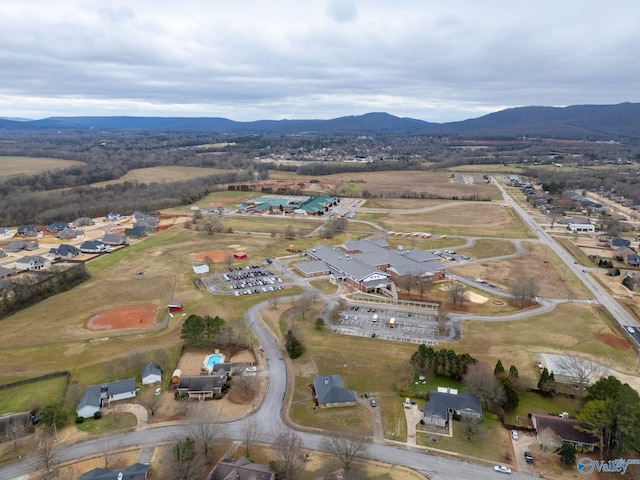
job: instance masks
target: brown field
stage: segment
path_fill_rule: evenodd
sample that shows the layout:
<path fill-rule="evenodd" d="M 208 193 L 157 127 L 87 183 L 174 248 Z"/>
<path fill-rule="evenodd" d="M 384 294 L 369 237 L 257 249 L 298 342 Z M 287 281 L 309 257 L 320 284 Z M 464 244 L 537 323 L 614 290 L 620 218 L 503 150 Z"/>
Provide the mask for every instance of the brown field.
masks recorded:
<path fill-rule="evenodd" d="M 386 229 L 401 232 L 422 231 L 434 234 L 467 235 L 512 238 L 526 238 L 529 234 L 528 229 L 515 218 L 510 210 L 495 202 L 473 202 L 453 201 L 423 208 L 410 210 L 393 210 L 388 213 L 363 213 L 355 218 L 377 222 Z"/>
<path fill-rule="evenodd" d="M 197 254 L 196 257 L 197 258 L 204 261 L 208 258 L 215 263 L 220 263 L 224 262 L 227 256 L 231 252 L 220 250 L 212 251 Z"/>
<path fill-rule="evenodd" d="M 540 289 L 539 294 L 543 297 L 582 299 L 592 298 L 591 294 L 552 252 L 539 244 L 531 242 L 522 242 L 527 251 L 524 256 L 498 262 L 490 262 L 459 267 L 453 267 L 449 269 L 452 273 L 470 278 L 480 278 L 490 283 L 495 284 L 508 291 L 514 279 L 523 278 L 536 278 Z M 548 264 L 544 264 L 545 260 L 548 260 Z"/>
<path fill-rule="evenodd" d="M 21 174 L 28 175 L 32 175 L 46 171 L 66 168 L 78 165 L 84 165 L 84 163 L 79 161 L 66 160 L 47 158 L 37 158 L 13 156 L 0 156 L 0 178 Z"/>
<path fill-rule="evenodd" d="M 91 317 L 87 323 L 88 330 L 106 330 L 150 328 L 155 325 L 154 320 L 158 306 L 154 304 L 140 304 L 136 305 L 129 305 L 113 308 L 100 313 Z"/>
<path fill-rule="evenodd" d="M 234 170 L 222 169 L 181 166 L 159 166 L 157 167 L 152 167 L 129 170 L 127 173 L 118 179 L 95 183 L 90 186 L 99 187 L 127 182 L 150 183 L 164 183 L 185 180 L 230 172 Z"/>

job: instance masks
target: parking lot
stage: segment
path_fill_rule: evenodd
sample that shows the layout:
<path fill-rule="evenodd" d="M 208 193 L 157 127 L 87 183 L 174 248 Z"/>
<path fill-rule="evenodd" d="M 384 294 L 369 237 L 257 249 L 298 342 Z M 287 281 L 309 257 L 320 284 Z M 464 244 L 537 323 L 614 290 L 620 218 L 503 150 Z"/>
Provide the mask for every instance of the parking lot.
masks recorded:
<path fill-rule="evenodd" d="M 342 312 L 339 322 L 333 326 L 333 331 L 341 334 L 367 337 L 379 339 L 399 341 L 419 344 L 436 345 L 438 341 L 438 328 L 436 319 L 433 315 L 419 314 L 388 309 L 372 308 L 360 306 L 352 306 Z"/>
<path fill-rule="evenodd" d="M 211 293 L 222 294 L 231 294 L 236 296 L 247 295 L 271 292 L 285 289 L 285 281 L 279 276 L 275 275 L 272 271 L 263 268 L 258 265 L 232 268 L 218 272 L 214 275 L 201 278 L 203 284 Z"/>

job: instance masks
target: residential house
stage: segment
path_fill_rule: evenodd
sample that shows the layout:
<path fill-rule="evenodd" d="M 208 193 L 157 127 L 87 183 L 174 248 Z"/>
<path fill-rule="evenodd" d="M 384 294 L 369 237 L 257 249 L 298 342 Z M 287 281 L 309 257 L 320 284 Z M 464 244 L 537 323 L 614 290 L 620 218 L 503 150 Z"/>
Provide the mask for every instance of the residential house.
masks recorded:
<path fill-rule="evenodd" d="M 143 368 L 141 377 L 143 385 L 147 385 L 161 382 L 162 378 L 162 371 L 160 365 L 156 363 L 150 362 Z"/>
<path fill-rule="evenodd" d="M 17 235 L 19 236 L 26 237 L 37 236 L 38 234 L 36 227 L 37 226 L 31 225 L 20 225 L 17 230 Z"/>
<path fill-rule="evenodd" d="M 619 237 L 615 237 L 617 238 L 612 239 L 610 243 L 610 247 L 615 250 L 616 248 L 623 247 L 629 247 L 631 243 L 630 241 Z"/>
<path fill-rule="evenodd" d="M 430 391 L 429 400 L 424 404 L 423 413 L 425 423 L 445 428 L 449 426 L 450 419 L 454 415 L 480 420 L 483 418 L 482 409 L 479 399 L 475 396 L 467 392 L 459 393 L 455 389 L 443 388 L 439 387 L 437 391 Z"/>
<path fill-rule="evenodd" d="M 32 418 L 31 412 L 27 411 L 26 412 L 10 413 L 0 415 L 0 441 L 5 442 L 22 437 L 31 426 Z"/>
<path fill-rule="evenodd" d="M 93 226 L 95 223 L 91 218 L 87 217 L 80 217 L 69 224 L 73 227 L 82 227 Z"/>
<path fill-rule="evenodd" d="M 145 214 L 140 212 L 135 212 L 132 216 L 132 222 L 137 226 L 144 226 L 149 228 L 149 230 L 153 230 L 157 225 L 159 223 L 159 219 L 150 215 Z"/>
<path fill-rule="evenodd" d="M 231 363 L 219 363 L 214 366 L 215 370 L 212 371 L 210 375 L 188 376 L 180 376 L 177 388 L 178 392 L 187 395 L 189 399 L 205 400 L 221 394 L 222 390 L 230 375 Z"/>
<path fill-rule="evenodd" d="M 38 242 L 31 241 L 15 240 L 4 246 L 4 250 L 8 252 L 15 253 L 19 252 L 23 250 L 31 251 L 39 248 Z"/>
<path fill-rule="evenodd" d="M 13 237 L 13 234 L 11 230 L 7 227 L 0 227 L 0 238 L 9 238 Z"/>
<path fill-rule="evenodd" d="M 79 248 L 81 252 L 86 253 L 108 253 L 110 250 L 110 246 L 98 240 L 90 240 L 82 243 Z"/>
<path fill-rule="evenodd" d="M 552 415 L 540 410 L 532 410 L 531 414 L 531 418 L 533 425 L 536 430 L 536 435 L 538 442 L 542 445 L 550 445 L 560 448 L 564 441 L 575 446 L 585 447 L 592 452 L 599 442 L 599 439 L 588 433 L 579 430 L 575 427 L 586 426 L 586 424 L 576 419 L 563 418 L 563 417 Z"/>
<path fill-rule="evenodd" d="M 628 266 L 633 267 L 640 267 L 640 255 L 634 254 L 629 254 L 624 257 L 624 261 Z"/>
<path fill-rule="evenodd" d="M 51 266 L 51 262 L 49 259 L 39 256 L 26 256 L 16 260 L 15 265 L 16 270 L 27 271 L 41 270 L 42 269 Z"/>
<path fill-rule="evenodd" d="M 595 227 L 593 224 L 583 223 L 568 223 L 567 228 L 569 230 L 573 232 L 580 233 L 594 233 L 595 231 Z"/>
<path fill-rule="evenodd" d="M 340 376 L 335 374 L 325 376 L 315 377 L 313 381 L 314 389 L 314 396 L 319 407 L 323 408 L 353 406 L 357 405 L 357 394 L 352 390 L 346 389 Z"/>
<path fill-rule="evenodd" d="M 84 237 L 84 231 L 72 228 L 66 228 L 59 231 L 55 234 L 56 238 L 64 240 L 71 240 L 80 237 Z"/>
<path fill-rule="evenodd" d="M 620 258 L 624 259 L 627 255 L 632 255 L 636 254 L 635 250 L 631 247 L 620 246 L 622 247 L 617 247 L 614 249 L 614 257 L 616 258 Z"/>
<path fill-rule="evenodd" d="M 56 248 L 51 248 L 49 252 L 51 254 L 57 259 L 70 259 L 82 254 L 82 252 L 76 247 L 72 245 L 66 244 L 61 244 Z"/>
<path fill-rule="evenodd" d="M 8 253 L 4 252 L 4 250 L 0 249 L 0 258 L 4 258 L 9 256 L 6 254 Z"/>
<path fill-rule="evenodd" d="M 110 212 L 105 218 L 104 220 L 110 222 L 117 222 L 122 220 L 124 219 L 123 214 Z"/>
<path fill-rule="evenodd" d="M 136 225 L 131 228 L 126 228 L 124 231 L 125 235 L 131 238 L 139 238 L 144 236 L 150 231 L 154 229 L 147 225 Z"/>
<path fill-rule="evenodd" d="M 47 230 L 52 233 L 56 233 L 65 229 L 69 228 L 69 224 L 67 222 L 63 222 L 59 221 L 61 222 L 55 222 L 51 224 L 46 227 Z"/>
<path fill-rule="evenodd" d="M 100 408 L 106 405 L 110 405 L 111 402 L 136 397 L 136 390 L 135 379 L 130 379 L 122 380 L 101 385 L 97 385 L 86 387 L 84 394 L 77 406 L 76 411 L 78 417 L 88 418 L 93 416 Z"/>
<path fill-rule="evenodd" d="M 228 458 L 224 458 L 219 461 L 211 475 L 209 480 L 275 480 L 275 472 L 268 466 L 250 462 L 246 457 L 241 457 L 235 460 Z"/>
<path fill-rule="evenodd" d="M 149 464 L 136 463 L 123 469 L 113 470 L 109 470 L 105 468 L 96 468 L 81 475 L 77 480 L 145 480 L 149 478 L 148 473 L 150 466 Z"/>
<path fill-rule="evenodd" d="M 7 268 L 0 266 L 0 279 L 3 279 L 16 274 L 17 273 L 15 270 Z"/>
<path fill-rule="evenodd" d="M 124 245 L 128 244 L 128 239 L 126 236 L 120 235 L 113 233 L 106 233 L 101 240 L 104 243 L 111 246 L 117 246 Z"/>

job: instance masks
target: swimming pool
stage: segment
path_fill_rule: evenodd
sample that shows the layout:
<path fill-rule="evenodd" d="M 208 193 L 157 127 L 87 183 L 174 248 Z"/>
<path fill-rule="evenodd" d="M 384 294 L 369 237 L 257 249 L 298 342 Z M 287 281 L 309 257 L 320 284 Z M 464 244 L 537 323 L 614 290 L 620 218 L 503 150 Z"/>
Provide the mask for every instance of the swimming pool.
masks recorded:
<path fill-rule="evenodd" d="M 203 363 L 203 368 L 210 372 L 213 370 L 214 366 L 218 363 L 222 363 L 224 360 L 224 355 L 222 354 L 209 354 L 205 359 Z"/>

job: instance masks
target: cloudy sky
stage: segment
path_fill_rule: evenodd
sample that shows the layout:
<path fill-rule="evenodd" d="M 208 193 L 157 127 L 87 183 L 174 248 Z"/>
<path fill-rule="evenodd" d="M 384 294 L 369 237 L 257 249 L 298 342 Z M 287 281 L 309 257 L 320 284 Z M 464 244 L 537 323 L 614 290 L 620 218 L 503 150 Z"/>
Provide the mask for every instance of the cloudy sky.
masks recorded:
<path fill-rule="evenodd" d="M 640 101 L 640 0 L 547 0 L 180 0 L 1 0 L 0 5 L 0 117 L 40 118 L 57 115 L 221 116 L 235 120 L 331 118 L 377 111 L 437 122 L 463 120 L 513 106 L 540 105 L 606 104 Z"/>

